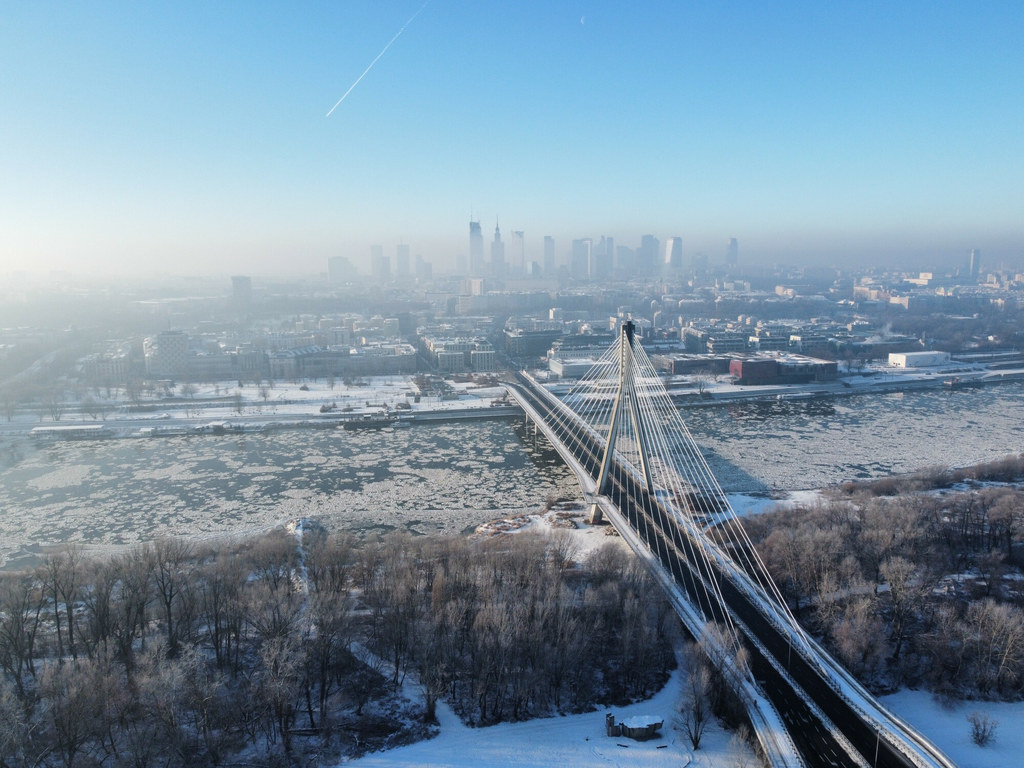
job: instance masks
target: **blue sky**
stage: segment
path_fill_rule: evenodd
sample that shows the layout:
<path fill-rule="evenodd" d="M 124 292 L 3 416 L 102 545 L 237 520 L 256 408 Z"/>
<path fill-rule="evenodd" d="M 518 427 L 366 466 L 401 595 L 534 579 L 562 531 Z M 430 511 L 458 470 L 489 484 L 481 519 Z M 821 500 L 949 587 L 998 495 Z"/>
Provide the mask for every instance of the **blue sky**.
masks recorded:
<path fill-rule="evenodd" d="M 980 247 L 990 266 L 1024 260 L 1024 2 L 645 2 L 456 2 L 444 0 L 246 3 L 0 2 L 0 273 L 13 269 L 119 272 L 318 272 L 331 254 L 363 261 L 375 242 L 391 251 L 400 240 L 441 267 L 466 250 L 471 211 L 490 233 L 498 216 L 503 230 L 524 229 L 528 253 L 539 255 L 543 234 L 554 235 L 561 252 L 573 237 L 610 235 L 631 246 L 645 233 L 683 236 L 684 252 L 721 257 L 728 237 L 739 237 L 743 261 L 845 263 L 946 264 Z M 403 25 L 423 9 L 331 116 L 325 115 Z"/>

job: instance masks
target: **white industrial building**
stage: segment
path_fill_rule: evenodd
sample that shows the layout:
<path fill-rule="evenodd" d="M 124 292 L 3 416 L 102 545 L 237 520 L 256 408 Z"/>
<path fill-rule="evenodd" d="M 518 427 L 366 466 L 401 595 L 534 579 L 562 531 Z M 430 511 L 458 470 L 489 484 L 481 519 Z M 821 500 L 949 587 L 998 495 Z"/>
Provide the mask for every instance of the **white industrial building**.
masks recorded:
<path fill-rule="evenodd" d="M 917 352 L 889 353 L 888 362 L 891 367 L 908 368 L 933 367 L 950 363 L 950 353 L 941 351 L 921 351 Z"/>

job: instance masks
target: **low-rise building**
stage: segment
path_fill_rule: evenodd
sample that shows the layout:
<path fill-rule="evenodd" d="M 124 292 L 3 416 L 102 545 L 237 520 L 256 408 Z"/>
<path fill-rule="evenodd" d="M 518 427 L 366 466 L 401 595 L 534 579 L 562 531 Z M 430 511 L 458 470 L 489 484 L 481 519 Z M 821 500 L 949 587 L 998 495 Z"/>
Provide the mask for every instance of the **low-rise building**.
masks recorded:
<path fill-rule="evenodd" d="M 922 351 L 918 352 L 895 352 L 888 355 L 889 366 L 900 368 L 932 367 L 946 364 L 950 362 L 950 353 L 941 351 Z"/>

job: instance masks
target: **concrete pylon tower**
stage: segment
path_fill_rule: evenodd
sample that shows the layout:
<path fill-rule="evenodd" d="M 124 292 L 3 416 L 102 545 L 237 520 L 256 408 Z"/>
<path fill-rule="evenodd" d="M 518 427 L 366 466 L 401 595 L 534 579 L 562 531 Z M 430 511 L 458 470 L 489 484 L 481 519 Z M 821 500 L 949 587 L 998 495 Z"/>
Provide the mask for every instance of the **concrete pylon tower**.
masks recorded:
<path fill-rule="evenodd" d="M 619 355 L 619 382 L 616 396 L 613 406 L 605 451 L 595 490 L 595 496 L 607 495 L 611 487 L 611 474 L 616 444 L 623 422 L 623 405 L 629 409 L 631 430 L 630 437 L 635 441 L 638 448 L 640 468 L 642 472 L 647 490 L 653 493 L 654 487 L 648 461 L 649 452 L 647 444 L 646 431 L 642 426 L 635 385 L 634 346 L 636 342 L 636 326 L 632 320 L 626 320 L 621 328 Z M 602 522 L 603 514 L 595 497 L 590 514 L 590 523 L 595 524 Z"/>

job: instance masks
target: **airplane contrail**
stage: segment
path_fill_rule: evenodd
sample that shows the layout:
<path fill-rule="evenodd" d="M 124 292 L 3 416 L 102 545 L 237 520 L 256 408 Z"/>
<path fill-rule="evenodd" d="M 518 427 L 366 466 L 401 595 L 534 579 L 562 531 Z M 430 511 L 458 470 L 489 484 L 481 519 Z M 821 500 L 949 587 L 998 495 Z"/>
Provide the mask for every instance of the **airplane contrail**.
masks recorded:
<path fill-rule="evenodd" d="M 409 25 L 422 11 L 425 7 L 429 4 L 430 0 L 426 0 L 423 4 L 408 20 L 398 31 L 370 63 L 362 73 L 353 83 L 333 107 L 326 113 L 325 117 L 329 117 L 368 73 L 378 61 L 405 30 Z"/>

